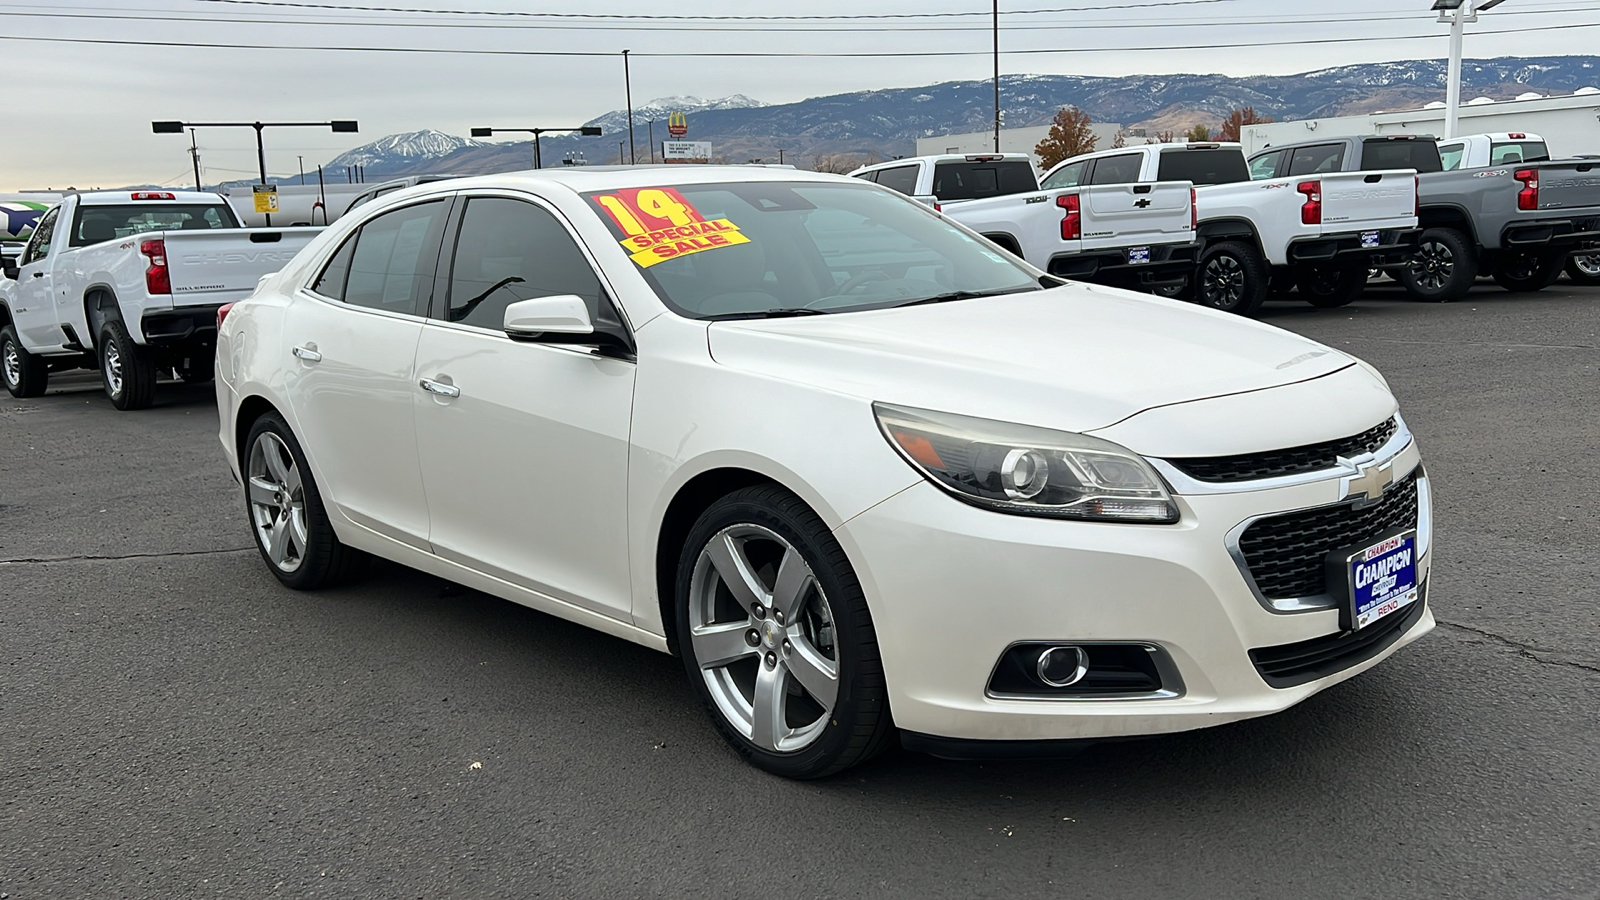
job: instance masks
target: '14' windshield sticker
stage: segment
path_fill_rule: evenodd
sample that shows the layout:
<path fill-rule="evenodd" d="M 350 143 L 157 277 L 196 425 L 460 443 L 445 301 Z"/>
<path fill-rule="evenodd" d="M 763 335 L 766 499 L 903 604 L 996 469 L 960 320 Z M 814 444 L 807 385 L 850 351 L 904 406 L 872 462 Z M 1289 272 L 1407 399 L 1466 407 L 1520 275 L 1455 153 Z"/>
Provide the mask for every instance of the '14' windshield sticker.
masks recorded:
<path fill-rule="evenodd" d="M 620 243 L 639 267 L 645 268 L 676 257 L 750 242 L 735 224 L 725 218 L 706 220 L 677 190 L 670 188 L 626 189 L 596 197 L 596 201 L 627 236 Z"/>

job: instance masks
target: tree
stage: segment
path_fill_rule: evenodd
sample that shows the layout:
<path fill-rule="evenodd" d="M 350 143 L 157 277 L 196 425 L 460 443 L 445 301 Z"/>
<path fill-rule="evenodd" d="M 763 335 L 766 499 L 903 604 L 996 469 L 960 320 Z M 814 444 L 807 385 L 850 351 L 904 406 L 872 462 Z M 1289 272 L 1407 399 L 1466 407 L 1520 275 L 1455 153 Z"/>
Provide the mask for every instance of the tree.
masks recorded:
<path fill-rule="evenodd" d="M 1048 169 L 1065 159 L 1093 151 L 1097 140 L 1091 130 L 1092 120 L 1089 115 L 1074 105 L 1060 108 L 1053 118 L 1047 138 L 1036 145 L 1034 151 L 1044 169 Z"/>
<path fill-rule="evenodd" d="M 1210 128 L 1204 125 L 1196 125 L 1185 133 L 1185 138 L 1191 142 L 1202 143 L 1212 141 L 1212 134 Z"/>
<path fill-rule="evenodd" d="M 1251 105 L 1241 108 L 1234 108 L 1224 122 L 1218 138 L 1223 141 L 1236 142 L 1240 140 L 1244 128 L 1250 125 L 1271 123 L 1276 120 L 1269 116 L 1259 116 Z"/>
<path fill-rule="evenodd" d="M 814 171 L 838 174 L 846 174 L 860 167 L 882 161 L 876 153 L 836 153 L 830 154 L 818 153 L 813 156 L 812 164 Z"/>
<path fill-rule="evenodd" d="M 1115 134 L 1112 149 L 1121 149 L 1127 147 L 1127 139 L 1130 133 L 1125 129 L 1121 129 Z"/>

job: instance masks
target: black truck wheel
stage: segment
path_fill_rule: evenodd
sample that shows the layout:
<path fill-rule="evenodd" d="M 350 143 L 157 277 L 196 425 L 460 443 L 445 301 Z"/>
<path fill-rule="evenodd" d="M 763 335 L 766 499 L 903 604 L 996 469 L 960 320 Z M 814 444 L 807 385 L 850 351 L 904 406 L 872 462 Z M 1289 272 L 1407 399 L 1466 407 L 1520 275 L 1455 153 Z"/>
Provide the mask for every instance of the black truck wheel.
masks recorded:
<path fill-rule="evenodd" d="M 7 325 L 0 329 L 0 370 L 7 390 L 13 397 L 28 398 L 40 396 L 45 392 L 48 381 L 48 366 L 44 360 L 31 354 L 23 347 L 13 325 Z"/>
<path fill-rule="evenodd" d="M 1212 308 L 1245 316 L 1253 315 L 1265 301 L 1269 284 L 1268 266 L 1251 245 L 1237 241 L 1225 241 L 1208 247 L 1202 255 L 1197 272 L 1194 294 L 1196 302 Z"/>
<path fill-rule="evenodd" d="M 1357 268 L 1322 266 L 1312 266 L 1301 270 L 1297 276 L 1297 286 L 1302 299 L 1317 308 L 1335 308 L 1347 305 L 1360 297 L 1365 291 L 1369 275 L 1367 267 Z"/>
<path fill-rule="evenodd" d="M 100 334 L 100 368 L 105 392 L 115 408 L 125 411 L 145 409 L 153 403 L 157 374 L 157 369 L 147 348 L 134 343 L 122 321 L 114 319 L 106 323 Z"/>
<path fill-rule="evenodd" d="M 1506 290 L 1517 293 L 1537 292 L 1548 287 L 1558 279 L 1562 271 L 1563 259 L 1560 255 L 1524 253 L 1515 253 L 1501 259 L 1493 275 L 1494 281 Z"/>
<path fill-rule="evenodd" d="M 1479 268 L 1475 246 L 1468 236 L 1453 228 L 1437 227 L 1424 230 L 1412 261 L 1396 275 L 1412 299 L 1435 302 L 1450 302 L 1465 296 L 1475 281 Z"/>

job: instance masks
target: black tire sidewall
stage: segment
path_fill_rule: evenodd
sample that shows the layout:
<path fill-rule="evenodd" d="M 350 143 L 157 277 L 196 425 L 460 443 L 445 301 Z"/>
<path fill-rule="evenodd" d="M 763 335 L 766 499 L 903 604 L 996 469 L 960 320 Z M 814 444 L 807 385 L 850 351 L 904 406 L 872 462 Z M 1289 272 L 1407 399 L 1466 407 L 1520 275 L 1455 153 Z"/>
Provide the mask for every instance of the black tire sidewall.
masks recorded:
<path fill-rule="evenodd" d="M 1424 288 L 1419 285 L 1410 265 L 1403 267 L 1398 278 L 1411 298 L 1431 302 L 1449 302 L 1463 297 L 1471 288 L 1478 274 L 1478 267 L 1474 249 L 1465 236 L 1461 232 L 1448 228 L 1436 228 L 1425 230 L 1418 242 L 1419 253 L 1422 246 L 1428 243 L 1441 243 L 1452 253 L 1451 273 L 1443 286 L 1436 290 Z"/>
<path fill-rule="evenodd" d="M 888 727 L 887 693 L 873 627 L 860 584 L 843 551 L 817 515 L 790 493 L 774 486 L 739 490 L 713 503 L 692 528 L 680 554 L 673 584 L 676 636 L 687 675 L 718 731 L 743 758 L 774 774 L 797 779 L 819 778 L 835 773 L 872 755 L 861 747 L 861 733 L 868 717 L 878 727 Z M 689 636 L 689 587 L 695 565 L 709 539 L 726 528 L 738 524 L 755 524 L 774 531 L 800 550 L 813 570 L 833 614 L 839 673 L 838 697 L 830 722 L 822 735 L 806 748 L 786 754 L 773 753 L 756 746 L 736 730 L 716 706 L 695 659 Z"/>
<path fill-rule="evenodd" d="M 19 364 L 18 380 L 14 385 L 4 372 L 0 370 L 0 380 L 3 380 L 7 390 L 12 396 L 20 398 L 28 396 L 28 359 L 25 351 L 11 324 L 0 329 L 0 358 L 2 358 L 8 344 L 14 346 L 19 356 Z"/>
<path fill-rule="evenodd" d="M 120 320 L 113 319 L 106 322 L 101 331 L 101 344 L 99 354 L 99 365 L 104 393 L 117 409 L 126 411 L 148 408 L 152 403 L 155 388 L 156 372 L 145 349 L 134 342 L 126 327 Z M 122 369 L 122 386 L 121 391 L 113 392 L 106 363 L 106 352 L 112 344 L 116 345 Z"/>
<path fill-rule="evenodd" d="M 1208 308 L 1243 316 L 1253 315 L 1264 303 L 1269 286 L 1270 277 L 1265 264 L 1253 248 L 1239 241 L 1224 241 L 1210 246 L 1203 254 L 1196 272 L 1194 295 L 1197 303 Z M 1206 270 L 1212 261 L 1223 256 L 1232 257 L 1238 262 L 1244 274 L 1245 283 L 1240 299 L 1232 305 L 1222 305 L 1210 302 L 1206 297 L 1204 279 Z"/>
<path fill-rule="evenodd" d="M 1343 307 L 1357 299 L 1364 293 L 1368 278 L 1367 269 L 1341 269 L 1333 271 L 1331 289 L 1323 290 L 1322 279 L 1330 277 L 1328 272 L 1312 269 L 1301 272 L 1297 279 L 1297 286 L 1302 298 L 1312 306 L 1325 309 Z"/>

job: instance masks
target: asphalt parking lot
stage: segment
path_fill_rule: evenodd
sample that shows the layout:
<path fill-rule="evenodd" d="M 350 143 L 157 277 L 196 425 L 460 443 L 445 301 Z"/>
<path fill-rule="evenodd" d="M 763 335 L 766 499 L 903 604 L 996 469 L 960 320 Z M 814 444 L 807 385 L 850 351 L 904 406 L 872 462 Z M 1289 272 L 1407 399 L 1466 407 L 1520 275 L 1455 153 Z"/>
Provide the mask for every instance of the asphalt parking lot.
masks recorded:
<path fill-rule="evenodd" d="M 711 729 L 675 659 L 389 564 L 355 587 L 307 595 L 282 589 L 257 559 L 218 447 L 212 388 L 166 384 L 149 412 L 115 413 L 92 374 L 59 378 L 42 399 L 0 399 L 0 897 L 927 897 L 1600 898 L 1600 453 L 1600 290 L 1562 284 L 1538 295 L 1511 295 L 1487 282 L 1455 305 L 1419 305 L 1381 287 L 1343 310 L 1270 303 L 1263 318 L 1369 359 L 1390 379 L 1436 483 L 1438 555 L 1430 598 L 1442 627 L 1380 667 L 1278 716 L 1182 735 L 1097 746 L 1066 762 L 954 763 L 899 751 L 827 782 L 787 783 L 743 764 Z"/>

